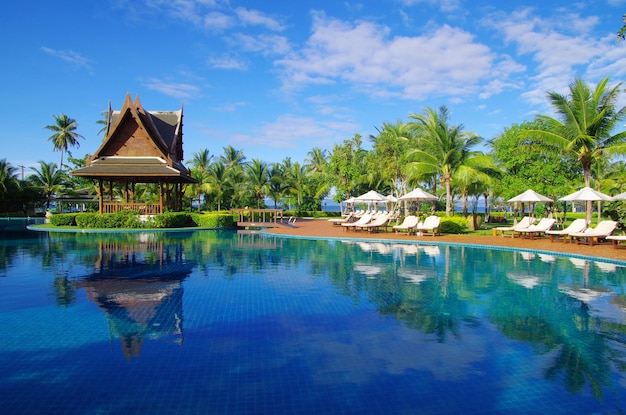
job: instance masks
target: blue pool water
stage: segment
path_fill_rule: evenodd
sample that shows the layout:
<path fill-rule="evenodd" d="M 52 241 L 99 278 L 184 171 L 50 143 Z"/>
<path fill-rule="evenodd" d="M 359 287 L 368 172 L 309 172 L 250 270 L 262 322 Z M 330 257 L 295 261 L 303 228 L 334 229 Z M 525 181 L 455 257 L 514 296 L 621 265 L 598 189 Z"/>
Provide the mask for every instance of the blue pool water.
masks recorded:
<path fill-rule="evenodd" d="M 621 413 L 626 410 L 626 268 L 621 264 L 527 252 L 456 246 L 281 238 L 267 235 L 217 231 L 200 231 L 185 233 L 89 234 L 5 232 L 0 235 L 0 407 L 3 414 L 487 414 Z"/>

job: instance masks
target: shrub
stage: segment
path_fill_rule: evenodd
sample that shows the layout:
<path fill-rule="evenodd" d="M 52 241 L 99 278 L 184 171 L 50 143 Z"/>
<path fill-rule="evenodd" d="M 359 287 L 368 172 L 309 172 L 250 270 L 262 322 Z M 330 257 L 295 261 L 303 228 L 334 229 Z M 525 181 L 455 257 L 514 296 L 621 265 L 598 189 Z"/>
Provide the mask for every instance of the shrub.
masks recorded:
<path fill-rule="evenodd" d="M 196 226 L 192 218 L 190 213 L 186 212 L 167 212 L 154 216 L 152 220 L 150 221 L 150 225 L 157 228 L 173 228 L 194 227 Z"/>
<path fill-rule="evenodd" d="M 74 213 L 69 213 L 67 214 L 53 214 L 50 218 L 50 223 L 55 226 L 77 226 L 76 218 L 78 214 Z"/>
<path fill-rule="evenodd" d="M 222 213 L 218 212 L 216 213 L 192 213 L 191 216 L 192 221 L 194 222 L 196 226 L 206 228 L 235 228 L 235 221 L 232 214 L 228 213 Z"/>
<path fill-rule="evenodd" d="M 448 234 L 457 234 L 466 233 L 468 229 L 468 223 L 466 218 L 455 216 L 450 217 L 442 217 L 440 225 L 440 232 Z"/>
<path fill-rule="evenodd" d="M 77 215 L 76 220 L 76 226 L 83 228 L 103 228 L 107 229 L 116 228 L 141 228 L 145 226 L 140 220 L 138 212 L 129 210 L 130 211 L 122 211 L 114 213 L 103 214 L 95 213 L 82 213 Z"/>

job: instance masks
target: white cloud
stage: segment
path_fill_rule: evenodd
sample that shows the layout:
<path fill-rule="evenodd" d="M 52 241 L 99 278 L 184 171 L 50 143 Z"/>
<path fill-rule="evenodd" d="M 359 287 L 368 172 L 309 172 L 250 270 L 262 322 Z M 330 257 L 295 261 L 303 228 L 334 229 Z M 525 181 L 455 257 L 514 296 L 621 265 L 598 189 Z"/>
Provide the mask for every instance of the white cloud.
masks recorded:
<path fill-rule="evenodd" d="M 190 98 L 197 95 L 200 91 L 199 87 L 193 84 L 177 82 L 172 82 L 155 78 L 150 78 L 141 82 L 145 87 L 179 99 Z"/>
<path fill-rule="evenodd" d="M 426 4 L 432 7 L 438 8 L 444 12 L 449 12 L 456 11 L 461 9 L 461 0 L 399 0 L 400 3 L 406 6 L 412 6 Z"/>
<path fill-rule="evenodd" d="M 208 13 L 202 18 L 202 22 L 203 26 L 209 29 L 216 31 L 222 31 L 232 27 L 235 25 L 235 19 L 230 15 L 217 11 L 213 11 Z"/>
<path fill-rule="evenodd" d="M 581 69 L 596 68 L 598 73 L 609 74 L 608 67 L 615 68 L 616 54 L 623 63 L 626 59 L 626 52 L 612 52 L 608 42 L 593 36 L 590 32 L 598 22 L 597 17 L 592 16 L 583 18 L 576 14 L 559 15 L 558 17 L 534 15 L 532 9 L 525 9 L 509 14 L 499 13 L 486 17 L 482 23 L 492 27 L 503 34 L 505 43 L 515 45 L 520 58 L 528 57 L 536 63 L 527 75 L 530 82 L 522 96 L 532 104 L 547 104 L 546 93 L 550 91 L 565 92 L 569 83 L 578 76 L 586 75 L 580 73 Z M 606 55 L 613 55 L 609 59 Z"/>
<path fill-rule="evenodd" d="M 504 82 L 510 73 L 521 71 L 521 66 L 514 64 L 509 57 L 498 57 L 484 44 L 476 42 L 473 35 L 460 29 L 444 25 L 425 35 L 412 37 L 392 36 L 388 27 L 368 22 L 350 23 L 327 17 L 320 12 L 313 15 L 313 31 L 305 46 L 297 53 L 293 53 L 277 61 L 276 65 L 283 69 L 284 89 L 299 89 L 313 84 L 346 83 L 354 85 L 357 90 L 369 95 L 417 99 L 443 95 L 460 96 L 476 93 L 480 88 L 480 83 L 492 78 L 495 72 Z"/>
<path fill-rule="evenodd" d="M 235 57 L 229 56 L 223 56 L 221 57 L 214 57 L 208 59 L 208 63 L 211 67 L 219 69 L 230 69 L 244 71 L 247 69 L 247 64 L 241 60 Z"/>
<path fill-rule="evenodd" d="M 245 25 L 261 26 L 274 31 L 282 31 L 283 27 L 279 21 L 268 16 L 260 11 L 240 7 L 233 10 L 241 22 Z"/>
<path fill-rule="evenodd" d="M 310 117 L 300 117 L 292 115 L 281 115 L 274 122 L 262 124 L 253 136 L 249 135 L 237 135 L 232 137 L 232 141 L 233 145 L 242 146 L 267 146 L 272 148 L 285 149 L 295 149 L 301 146 L 307 149 L 325 144 L 331 143 L 342 137 L 350 136 L 357 127 L 354 123 L 346 122 L 324 120 L 320 120 Z"/>
<path fill-rule="evenodd" d="M 254 36 L 242 34 L 237 34 L 232 37 L 232 41 L 240 48 L 244 51 L 260 53 L 264 55 L 283 55 L 289 53 L 290 49 L 289 41 L 286 37 L 277 35 L 258 35 Z"/>
<path fill-rule="evenodd" d="M 49 55 L 53 56 L 73 65 L 87 69 L 91 69 L 92 65 L 92 61 L 79 53 L 71 50 L 59 50 L 46 47 L 41 47 L 42 51 Z"/>

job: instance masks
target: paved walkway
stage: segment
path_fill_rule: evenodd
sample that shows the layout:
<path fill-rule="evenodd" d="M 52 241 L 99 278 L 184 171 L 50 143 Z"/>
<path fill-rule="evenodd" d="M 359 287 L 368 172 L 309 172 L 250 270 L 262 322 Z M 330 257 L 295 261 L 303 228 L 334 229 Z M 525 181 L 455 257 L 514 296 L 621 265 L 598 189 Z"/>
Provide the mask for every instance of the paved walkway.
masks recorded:
<path fill-rule="evenodd" d="M 617 249 L 613 249 L 611 242 L 604 242 L 599 245 L 590 246 L 582 244 L 577 246 L 575 243 L 551 242 L 547 236 L 531 240 L 524 238 L 516 238 L 497 236 L 475 236 L 461 235 L 419 236 L 384 232 L 370 233 L 366 231 L 347 231 L 341 226 L 334 225 L 325 219 L 299 219 L 293 227 L 268 229 L 267 233 L 317 237 L 350 238 L 364 238 L 388 240 L 413 241 L 418 240 L 427 242 L 448 243 L 475 244 L 495 246 L 502 246 L 525 249 L 567 253 L 593 257 L 608 258 L 622 261 L 626 261 L 626 245 Z"/>

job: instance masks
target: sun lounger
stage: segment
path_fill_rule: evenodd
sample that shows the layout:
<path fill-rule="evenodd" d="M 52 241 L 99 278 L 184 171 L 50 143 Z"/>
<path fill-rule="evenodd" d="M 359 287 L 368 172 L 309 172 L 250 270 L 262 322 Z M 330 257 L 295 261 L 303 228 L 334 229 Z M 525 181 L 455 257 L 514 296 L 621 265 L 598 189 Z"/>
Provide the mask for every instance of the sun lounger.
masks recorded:
<path fill-rule="evenodd" d="M 441 218 L 433 215 L 426 218 L 423 223 L 419 223 L 416 227 L 416 232 L 420 237 L 424 233 L 428 234 L 430 232 L 434 238 L 435 234 L 439 234 L 440 222 Z"/>
<path fill-rule="evenodd" d="M 575 219 L 567 228 L 560 230 L 550 230 L 545 233 L 550 236 L 551 243 L 553 242 L 556 236 L 563 236 L 563 242 L 566 243 L 568 239 L 571 239 L 570 235 L 573 233 L 583 232 L 587 227 L 587 223 L 585 219 Z"/>
<path fill-rule="evenodd" d="M 511 236 L 514 238 L 515 234 L 514 230 L 524 229 L 528 227 L 535 222 L 529 217 L 527 216 L 523 218 L 515 225 L 507 227 L 498 227 L 494 228 L 494 235 L 497 235 L 498 230 L 502 236 L 505 236 L 505 232 L 512 232 Z"/>
<path fill-rule="evenodd" d="M 370 232 L 376 232 L 382 228 L 386 227 L 390 219 L 390 215 L 385 213 L 384 213 L 374 218 L 368 223 L 358 227 L 364 230 L 366 229 Z"/>
<path fill-rule="evenodd" d="M 609 220 L 604 220 L 599 223 L 595 228 L 588 228 L 584 231 L 570 234 L 571 238 L 576 240 L 577 245 L 582 241 L 586 242 L 591 246 L 603 239 L 605 239 L 612 234 L 617 227 L 618 222 Z"/>
<path fill-rule="evenodd" d="M 409 234 L 415 231 L 416 227 L 419 222 L 419 218 L 414 215 L 409 215 L 404 218 L 403 222 L 399 225 L 393 226 L 392 230 L 396 232 L 396 233 L 405 231 Z"/>
<path fill-rule="evenodd" d="M 618 248 L 619 241 L 620 242 L 626 241 L 626 235 L 610 235 L 605 238 L 605 239 L 609 240 L 612 242 L 614 250 Z"/>
<path fill-rule="evenodd" d="M 556 221 L 555 219 L 549 218 L 542 218 L 538 224 L 533 224 L 527 227 L 523 228 L 514 228 L 513 232 L 519 232 L 520 236 L 525 235 L 532 239 L 536 238 L 534 236 L 540 235 L 550 230 Z"/>
<path fill-rule="evenodd" d="M 357 220 L 357 217 L 355 213 L 351 213 L 345 217 L 341 218 L 332 218 L 327 220 L 330 222 L 334 225 L 339 225 L 343 223 L 349 223 Z"/>
<path fill-rule="evenodd" d="M 356 230 L 358 226 L 362 226 L 368 223 L 372 220 L 372 215 L 368 214 L 364 214 L 364 215 L 360 217 L 357 221 L 349 223 L 342 223 L 341 226 L 347 231 L 351 229 Z"/>

